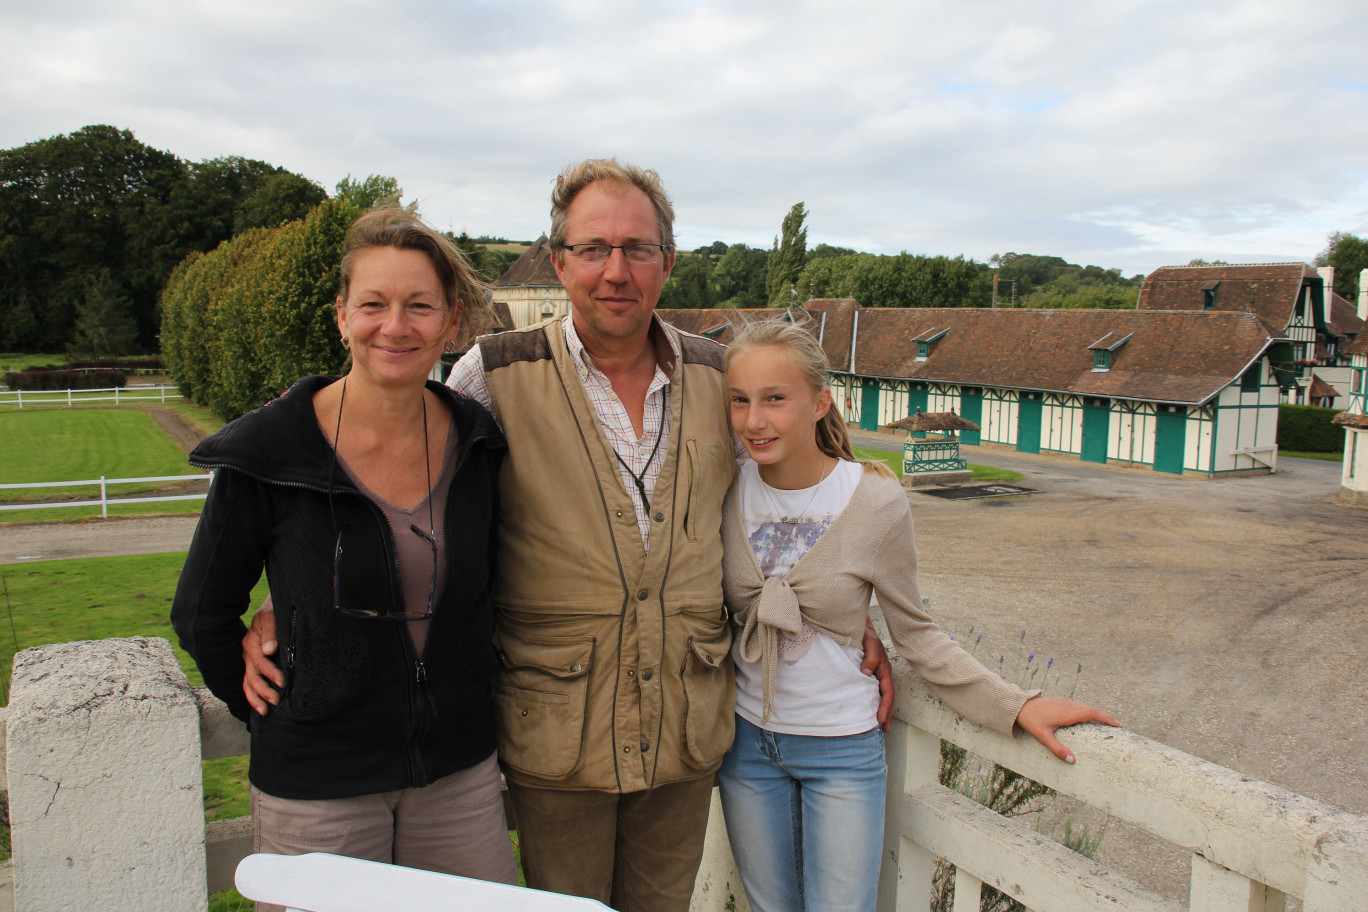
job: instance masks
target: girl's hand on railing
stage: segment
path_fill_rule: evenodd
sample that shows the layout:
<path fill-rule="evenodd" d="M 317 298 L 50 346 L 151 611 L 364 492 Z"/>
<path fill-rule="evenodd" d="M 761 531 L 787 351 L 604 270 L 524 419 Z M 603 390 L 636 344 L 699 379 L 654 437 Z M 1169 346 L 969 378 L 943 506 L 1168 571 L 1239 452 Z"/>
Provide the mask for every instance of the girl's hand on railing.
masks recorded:
<path fill-rule="evenodd" d="M 1056 729 L 1086 722 L 1095 722 L 1119 727 L 1120 723 L 1111 715 L 1099 709 L 1060 697 L 1037 696 L 1028 700 L 1023 706 L 1016 719 L 1016 724 L 1042 744 L 1061 760 L 1071 764 L 1075 762 L 1075 757 L 1055 736 Z"/>

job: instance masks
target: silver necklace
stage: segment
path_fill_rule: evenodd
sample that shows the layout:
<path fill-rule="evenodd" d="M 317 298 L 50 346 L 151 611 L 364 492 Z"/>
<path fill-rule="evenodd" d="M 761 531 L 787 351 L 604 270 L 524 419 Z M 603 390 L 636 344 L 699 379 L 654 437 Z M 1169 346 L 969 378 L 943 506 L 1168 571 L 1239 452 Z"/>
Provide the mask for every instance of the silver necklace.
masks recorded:
<path fill-rule="evenodd" d="M 795 515 L 785 516 L 779 509 L 769 485 L 761 478 L 762 487 L 776 515 L 782 524 L 796 525 L 807 512 L 815 498 L 816 494 L 835 463 L 829 466 L 825 466 L 822 474 L 817 484 L 813 486 L 812 492 L 802 511 Z"/>

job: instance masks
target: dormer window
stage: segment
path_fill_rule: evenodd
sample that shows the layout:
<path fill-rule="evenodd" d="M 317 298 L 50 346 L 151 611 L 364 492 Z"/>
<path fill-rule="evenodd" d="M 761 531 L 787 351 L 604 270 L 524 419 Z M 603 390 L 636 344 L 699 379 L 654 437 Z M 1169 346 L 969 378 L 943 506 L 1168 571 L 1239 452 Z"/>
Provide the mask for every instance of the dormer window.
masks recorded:
<path fill-rule="evenodd" d="M 1204 311 L 1210 311 L 1215 309 L 1217 293 L 1220 282 L 1218 281 L 1202 288 L 1202 307 Z"/>
<path fill-rule="evenodd" d="M 948 333 L 948 329 L 932 328 L 912 338 L 916 345 L 916 361 L 920 362 L 928 359 L 933 345 Z"/>
<path fill-rule="evenodd" d="M 1113 354 L 1123 346 L 1131 339 L 1133 334 L 1129 334 L 1119 337 L 1114 333 L 1109 332 L 1087 348 L 1093 352 L 1094 360 L 1093 371 L 1098 372 L 1108 371 L 1112 367 Z"/>

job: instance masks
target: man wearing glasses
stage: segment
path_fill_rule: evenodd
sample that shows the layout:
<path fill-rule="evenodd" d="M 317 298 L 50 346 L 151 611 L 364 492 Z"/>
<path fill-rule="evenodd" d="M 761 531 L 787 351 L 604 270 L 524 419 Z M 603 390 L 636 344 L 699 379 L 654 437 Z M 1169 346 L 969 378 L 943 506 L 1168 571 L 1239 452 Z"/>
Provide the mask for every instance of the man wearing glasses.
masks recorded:
<path fill-rule="evenodd" d="M 732 740 L 735 704 L 730 632 L 721 592 L 721 505 L 736 465 L 721 345 L 674 329 L 655 316 L 654 309 L 674 262 L 673 208 L 656 173 L 610 160 L 588 160 L 562 171 L 553 190 L 551 242 L 555 269 L 572 302 L 571 316 L 486 338 L 455 366 L 447 384 L 488 406 L 506 433 L 509 450 L 500 479 L 501 508 L 494 596 L 500 669 L 494 688 L 501 760 L 513 802 L 526 880 L 534 888 L 594 898 L 626 912 L 686 912 L 702 852 L 714 774 Z M 882 646 L 870 636 L 865 651 L 882 660 Z"/>

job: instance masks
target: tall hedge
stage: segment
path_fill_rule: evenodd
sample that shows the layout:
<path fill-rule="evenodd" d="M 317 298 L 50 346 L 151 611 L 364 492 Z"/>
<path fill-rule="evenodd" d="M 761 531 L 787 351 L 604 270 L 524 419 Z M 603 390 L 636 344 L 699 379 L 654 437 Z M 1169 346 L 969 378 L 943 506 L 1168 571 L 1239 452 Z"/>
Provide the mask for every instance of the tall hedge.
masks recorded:
<path fill-rule="evenodd" d="M 256 229 L 239 234 L 210 253 L 190 257 L 175 270 L 163 291 L 161 346 L 167 368 L 185 396 L 229 421 L 276 397 L 302 374 L 336 372 L 346 358 L 336 330 L 333 306 L 339 286 L 339 265 L 345 232 L 363 210 L 344 200 L 327 200 L 302 219 L 271 229 Z"/>
<path fill-rule="evenodd" d="M 1277 443 L 1280 449 L 1298 452 L 1333 453 L 1343 451 L 1345 443 L 1343 426 L 1332 424 L 1332 416 L 1344 410 L 1317 406 L 1282 404 L 1279 408 Z"/>

